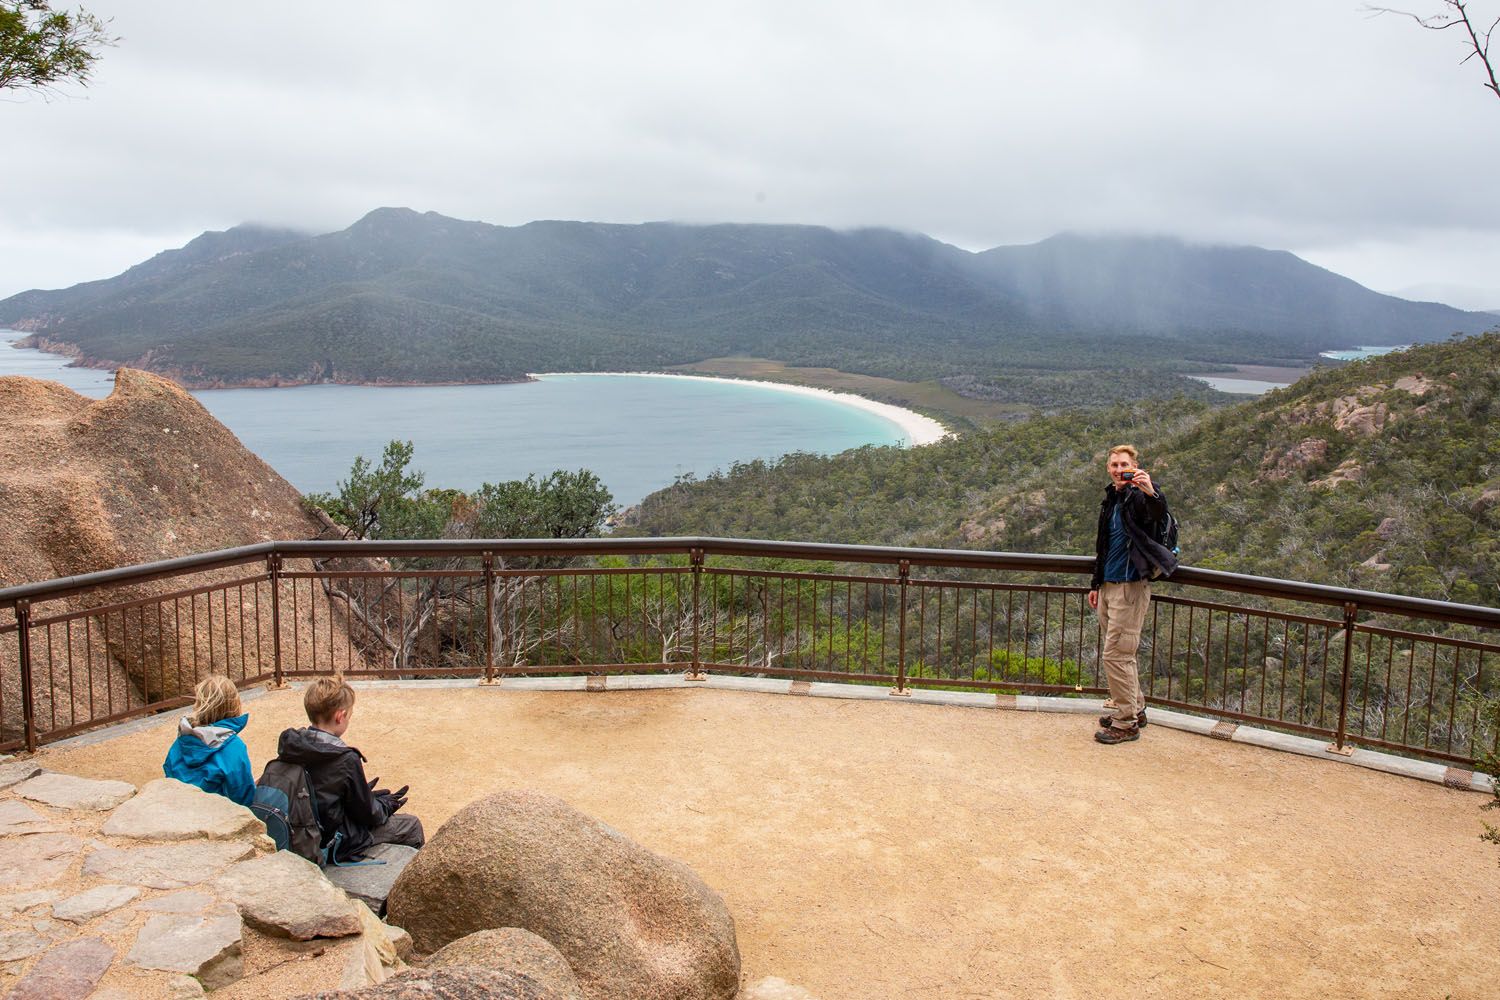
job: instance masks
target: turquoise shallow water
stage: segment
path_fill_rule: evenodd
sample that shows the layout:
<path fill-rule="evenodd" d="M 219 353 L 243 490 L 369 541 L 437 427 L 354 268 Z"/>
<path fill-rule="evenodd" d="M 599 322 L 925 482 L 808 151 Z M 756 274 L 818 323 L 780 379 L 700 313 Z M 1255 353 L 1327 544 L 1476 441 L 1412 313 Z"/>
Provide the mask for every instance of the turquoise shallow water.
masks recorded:
<path fill-rule="evenodd" d="M 1347 361 L 1361 360 L 1366 358 L 1379 356 L 1408 348 L 1413 345 L 1380 346 L 1361 346 L 1351 349 L 1326 351 L 1320 352 L 1320 356 L 1334 360 Z"/>
<path fill-rule="evenodd" d="M 633 503 L 685 473 L 703 476 L 738 461 L 774 458 L 793 451 L 833 453 L 868 444 L 908 444 L 905 433 L 891 420 L 836 401 L 795 394 L 755 384 L 611 375 L 553 375 L 525 384 L 419 387 L 308 386 L 291 388 L 206 390 L 192 393 L 241 440 L 302 492 L 333 490 L 358 454 L 376 461 L 386 442 L 399 438 L 415 442 L 414 464 L 426 474 L 428 485 L 472 490 L 480 485 L 564 469 L 589 468 L 601 477 L 621 504 Z M 106 372 L 66 367 L 66 358 L 7 346 L 22 334 L 0 330 L 0 375 L 17 374 L 59 381 L 88 396 L 103 397 L 112 389 L 112 376 Z"/>

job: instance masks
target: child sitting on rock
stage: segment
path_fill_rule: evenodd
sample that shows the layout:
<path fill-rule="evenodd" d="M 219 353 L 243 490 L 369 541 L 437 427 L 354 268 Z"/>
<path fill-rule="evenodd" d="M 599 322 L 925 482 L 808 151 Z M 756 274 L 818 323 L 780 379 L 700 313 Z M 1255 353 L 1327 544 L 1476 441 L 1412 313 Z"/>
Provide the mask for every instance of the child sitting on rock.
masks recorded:
<path fill-rule="evenodd" d="M 313 791 L 323 840 L 322 847 L 333 863 L 355 860 L 374 844 L 388 843 L 420 848 L 426 840 L 420 819 L 397 812 L 406 802 L 407 785 L 393 792 L 378 788 L 365 778 L 363 753 L 342 740 L 351 723 L 356 691 L 343 678 L 320 678 L 310 684 L 304 696 L 304 708 L 312 726 L 285 730 L 279 738 L 278 759 L 305 768 Z"/>
<path fill-rule="evenodd" d="M 255 795 L 255 786 L 247 749 L 239 734 L 247 724 L 248 714 L 242 713 L 238 689 L 226 676 L 212 675 L 196 684 L 193 714 L 180 719 L 177 736 L 162 765 L 165 776 L 226 797 L 242 805 L 249 806 Z"/>

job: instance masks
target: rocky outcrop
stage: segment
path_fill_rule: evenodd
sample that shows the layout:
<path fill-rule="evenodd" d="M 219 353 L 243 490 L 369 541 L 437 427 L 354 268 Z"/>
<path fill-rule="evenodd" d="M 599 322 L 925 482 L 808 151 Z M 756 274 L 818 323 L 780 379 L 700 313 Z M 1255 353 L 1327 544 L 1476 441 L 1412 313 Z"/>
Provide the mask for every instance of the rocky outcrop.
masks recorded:
<path fill-rule="evenodd" d="M 91 781 L 9 764 L 0 767 L 25 779 L 0 789 L 0 817 L 22 809 L 53 829 L 30 833 L 22 826 L 0 827 L 0 962 L 5 964 L 4 1000 L 52 1000 L 90 996 L 197 996 L 245 977 L 253 938 L 264 969 L 305 956 L 294 940 L 338 936 L 318 944 L 336 955 L 324 986 L 355 989 L 379 982 L 404 966 L 388 927 L 326 880 L 315 866 L 286 852 L 275 853 L 262 825 L 243 806 L 168 779 L 150 783 L 138 796 L 128 783 Z M 45 779 L 48 802 L 21 799 L 29 784 Z M 99 795 L 132 796 L 119 806 L 101 808 Z M 177 811 L 180 815 L 151 817 L 151 811 Z"/>
<path fill-rule="evenodd" d="M 1308 438 L 1300 441 L 1295 445 L 1283 452 L 1268 454 L 1263 461 L 1261 478 L 1269 480 L 1279 480 L 1286 479 L 1295 472 L 1324 462 L 1327 458 L 1329 450 L 1329 441 L 1317 438 Z"/>
<path fill-rule="evenodd" d="M 648 851 L 619 832 L 551 796 L 515 790 L 491 795 L 468 805 L 442 826 L 398 879 L 388 900 L 391 921 L 409 930 L 419 952 L 430 952 L 479 930 L 520 927 L 549 941 L 567 960 L 587 997 L 616 1000 L 728 1000 L 737 993 L 740 963 L 733 922 L 721 898 L 684 864 Z"/>
<path fill-rule="evenodd" d="M 523 973 L 555 995 L 572 1000 L 584 1000 L 577 980 L 566 959 L 546 940 L 526 930 L 512 927 L 480 931 L 452 942 L 431 955 L 424 964 L 425 968 L 434 969 L 461 966 L 477 966 L 494 970 Z"/>
<path fill-rule="evenodd" d="M 1364 470 L 1356 458 L 1348 458 L 1326 476 L 1309 482 L 1308 486 L 1325 489 L 1334 488 L 1346 482 L 1360 482 L 1364 477 Z"/>
<path fill-rule="evenodd" d="M 1334 429 L 1356 438 L 1370 437 L 1378 434 L 1392 423 L 1403 418 L 1403 408 L 1391 406 L 1392 391 L 1423 398 L 1429 395 L 1440 396 L 1443 384 L 1418 373 L 1397 378 L 1392 385 L 1378 383 L 1361 386 L 1346 395 L 1313 404 L 1305 404 L 1294 407 L 1285 416 L 1287 423 L 1301 425 L 1323 420 L 1331 421 Z"/>
<path fill-rule="evenodd" d="M 6 529 L 0 536 L 0 586 L 33 582 L 270 540 L 316 537 L 322 525 L 302 509 L 299 492 L 244 446 L 188 393 L 165 378 L 120 368 L 110 397 L 92 400 L 55 383 L 14 376 L 0 378 L 0 510 L 5 511 Z M 152 611 L 54 627 L 52 641 L 93 655 L 86 675 L 69 669 L 36 671 L 38 718 L 80 721 L 126 704 L 167 698 L 187 692 L 200 675 L 213 671 L 240 677 L 259 675 L 269 666 L 259 658 L 271 648 L 268 622 L 257 638 L 255 619 L 239 613 L 245 605 L 270 599 L 263 586 L 186 599 L 162 616 Z M 0 636 L 0 727 L 8 736 L 16 731 L 20 702 L 15 635 Z M 247 569 L 239 567 L 113 589 L 110 601 L 141 600 L 173 589 L 243 578 Z M 335 641 L 341 641 L 341 611 L 331 615 L 320 593 L 298 615 L 335 623 Z M 33 610 L 38 617 L 91 606 L 78 598 L 37 604 Z M 311 637 L 305 621 L 296 633 Z M 52 655 L 44 645 L 35 656 Z"/>

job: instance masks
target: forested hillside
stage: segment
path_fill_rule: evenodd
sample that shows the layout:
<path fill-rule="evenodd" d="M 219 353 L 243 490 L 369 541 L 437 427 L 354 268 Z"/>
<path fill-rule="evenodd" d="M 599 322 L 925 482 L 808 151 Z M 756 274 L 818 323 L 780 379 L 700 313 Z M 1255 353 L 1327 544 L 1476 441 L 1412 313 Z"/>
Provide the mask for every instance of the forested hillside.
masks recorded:
<path fill-rule="evenodd" d="M 402 209 L 379 209 L 343 231 L 314 236 L 250 226 L 207 235 L 110 279 L 56 291 L 22 293 L 0 302 L 0 324 L 35 333 L 35 346 L 50 346 L 102 367 L 127 364 L 171 375 L 190 385 L 308 382 L 468 382 L 518 380 L 535 371 L 659 368 L 730 355 L 907 380 L 947 379 L 961 393 L 1027 404 L 1093 383 L 1117 398 L 1142 398 L 1187 387 L 1179 375 L 1236 362 L 1305 362 L 1324 348 L 1433 340 L 1489 327 L 1493 317 L 1377 294 L 1288 254 L 1248 247 L 1204 247 L 1168 240 L 1070 236 L 975 254 L 914 233 L 780 225 L 616 225 L 550 221 L 505 228 Z M 1123 378 L 1121 368 L 1148 372 Z"/>
<path fill-rule="evenodd" d="M 1101 466 L 1109 444 L 1133 442 L 1183 521 L 1183 559 L 1191 565 L 1491 605 L 1500 597 L 1500 333 L 1417 348 L 1320 372 L 1255 401 L 1217 411 L 1184 399 L 1036 419 L 911 450 L 866 448 L 830 458 L 794 454 L 774 463 L 751 462 L 698 482 L 683 482 L 645 498 L 631 530 L 652 534 L 698 534 L 1085 554 L 1092 552 L 1093 516 L 1106 481 Z"/>

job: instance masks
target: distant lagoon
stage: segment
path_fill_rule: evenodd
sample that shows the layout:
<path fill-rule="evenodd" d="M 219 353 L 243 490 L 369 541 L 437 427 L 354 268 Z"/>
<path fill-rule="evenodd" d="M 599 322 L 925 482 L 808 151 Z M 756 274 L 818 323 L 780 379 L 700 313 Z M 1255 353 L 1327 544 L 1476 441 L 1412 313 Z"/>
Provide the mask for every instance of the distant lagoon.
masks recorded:
<path fill-rule="evenodd" d="M 1285 387 L 1291 382 L 1248 379 L 1230 376 L 1196 375 L 1191 377 L 1207 384 L 1213 389 L 1227 393 L 1245 395 L 1262 395 L 1274 389 Z M 1320 352 L 1320 357 L 1331 360 L 1347 362 L 1378 356 L 1405 349 L 1413 345 L 1361 346 L 1355 348 Z"/>
<path fill-rule="evenodd" d="M 1204 382 L 1217 391 L 1234 394 L 1253 395 L 1261 395 L 1274 389 L 1283 387 L 1291 383 L 1213 376 L 1189 376 L 1197 380 Z"/>
<path fill-rule="evenodd" d="M 506 384 L 401 387 L 334 385 L 193 391 L 193 395 L 252 450 L 303 493 L 334 490 L 358 454 L 377 462 L 386 443 L 394 438 L 414 441 L 414 461 L 429 485 L 472 490 L 481 484 L 544 475 L 555 469 L 588 468 L 600 476 L 620 504 L 631 504 L 687 473 L 701 477 L 737 462 L 775 458 L 797 450 L 828 454 L 866 445 L 907 445 L 912 437 L 895 420 L 832 398 L 787 391 L 765 383 L 597 374 L 542 375 L 536 382 Z M 56 380 L 85 395 L 101 399 L 113 389 L 112 372 L 68 366 L 67 357 L 10 347 L 23 333 L 0 330 L 0 374 Z"/>

